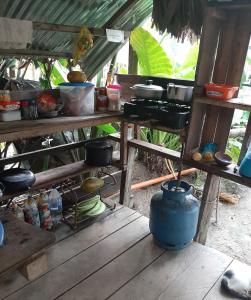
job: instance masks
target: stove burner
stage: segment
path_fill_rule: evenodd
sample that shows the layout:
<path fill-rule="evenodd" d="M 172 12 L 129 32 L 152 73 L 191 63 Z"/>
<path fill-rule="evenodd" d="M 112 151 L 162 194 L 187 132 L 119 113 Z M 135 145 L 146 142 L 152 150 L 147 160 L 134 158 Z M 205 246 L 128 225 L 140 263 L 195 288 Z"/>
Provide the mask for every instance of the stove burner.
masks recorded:
<path fill-rule="evenodd" d="M 181 104 L 170 102 L 158 100 L 148 100 L 135 98 L 131 98 L 131 102 L 124 104 L 124 115 L 128 117 L 137 116 L 138 119 L 142 119 L 147 120 L 151 119 L 159 121 L 162 124 L 168 127 L 175 129 L 179 129 L 183 128 L 187 125 L 190 112 L 190 106 L 183 103 Z"/>

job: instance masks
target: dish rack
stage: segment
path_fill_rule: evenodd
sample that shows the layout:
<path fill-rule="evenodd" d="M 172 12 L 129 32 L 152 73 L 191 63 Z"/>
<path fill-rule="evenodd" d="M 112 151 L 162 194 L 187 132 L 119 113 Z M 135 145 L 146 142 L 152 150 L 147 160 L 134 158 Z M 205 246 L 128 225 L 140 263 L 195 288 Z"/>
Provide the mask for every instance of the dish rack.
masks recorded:
<path fill-rule="evenodd" d="M 104 212 L 99 215 L 104 213 L 108 210 L 113 211 L 116 207 L 116 203 L 112 204 L 105 202 L 102 196 L 102 191 L 109 186 L 114 186 L 118 183 L 116 179 L 113 175 L 101 170 L 97 173 L 97 177 L 100 178 L 105 175 L 109 176 L 112 180 L 112 182 L 104 185 L 104 186 L 96 190 L 95 192 L 80 194 L 81 191 L 78 184 L 72 180 L 69 180 L 61 184 L 60 189 L 62 194 L 63 202 L 64 202 L 66 194 L 68 199 L 71 194 L 73 197 L 73 201 L 69 204 L 64 205 L 63 216 L 63 221 L 73 229 L 78 228 L 78 225 L 83 223 L 89 220 L 90 222 L 96 219 L 100 215 L 89 217 L 89 216 L 81 218 L 78 217 L 78 208 L 79 204 L 84 202 L 91 198 L 98 195 L 100 198 L 100 200 L 106 207 Z M 89 210 L 93 209 L 95 207 L 91 207 Z"/>

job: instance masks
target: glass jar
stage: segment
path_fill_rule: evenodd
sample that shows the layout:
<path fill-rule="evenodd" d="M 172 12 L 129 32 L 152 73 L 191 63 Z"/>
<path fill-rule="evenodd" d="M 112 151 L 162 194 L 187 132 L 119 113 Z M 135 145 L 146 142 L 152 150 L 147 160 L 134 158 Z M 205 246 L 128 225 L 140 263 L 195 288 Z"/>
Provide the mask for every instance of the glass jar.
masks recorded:
<path fill-rule="evenodd" d="M 108 85 L 106 89 L 107 89 L 108 103 L 108 110 L 111 111 L 120 111 L 121 107 L 121 101 L 120 97 L 121 91 L 121 85 L 117 84 L 110 84 L 112 85 Z"/>
<path fill-rule="evenodd" d="M 97 111 L 107 111 L 108 107 L 108 100 L 106 90 L 106 88 L 96 88 L 96 107 Z"/>
<path fill-rule="evenodd" d="M 38 118 L 38 114 L 36 102 L 34 99 L 30 99 L 32 100 L 22 101 L 21 102 L 21 109 L 22 119 L 27 120 L 33 120 Z"/>

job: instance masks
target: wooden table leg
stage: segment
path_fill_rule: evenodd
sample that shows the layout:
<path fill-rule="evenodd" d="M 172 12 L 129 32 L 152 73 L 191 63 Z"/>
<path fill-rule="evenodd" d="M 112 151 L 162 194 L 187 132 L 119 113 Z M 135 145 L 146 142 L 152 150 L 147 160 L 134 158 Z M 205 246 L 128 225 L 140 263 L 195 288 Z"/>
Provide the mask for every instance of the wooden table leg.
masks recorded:
<path fill-rule="evenodd" d="M 133 202 L 131 200 L 131 187 L 134 163 L 137 149 L 133 147 L 129 147 L 129 149 L 123 151 L 123 155 L 128 154 L 126 162 L 127 163 L 126 168 L 124 163 L 124 168 L 122 171 L 121 177 L 120 198 L 120 204 L 122 204 L 126 206 L 131 207 L 133 206 Z M 136 139 L 140 139 L 140 126 L 136 124 L 134 124 L 134 138 Z M 121 147 L 125 147 L 125 140 L 126 140 L 125 136 L 123 136 Z M 121 161 L 125 161 L 123 157 L 122 157 Z M 128 124 L 124 125 L 122 126 L 127 126 Z M 127 146 L 127 140 L 126 142 L 126 148 Z"/>
<path fill-rule="evenodd" d="M 201 204 L 199 217 L 196 236 L 195 235 L 195 240 L 200 243 L 204 245 L 206 242 L 208 230 L 213 210 L 215 206 L 215 202 L 217 197 L 218 190 L 220 179 L 216 176 L 211 174 L 207 174 L 207 177 L 206 182 L 204 188 Z"/>
<path fill-rule="evenodd" d="M 123 199 L 123 203 L 119 202 L 122 204 L 126 206 L 131 207 L 133 206 L 133 204 L 131 200 L 131 187 L 133 171 L 133 167 L 135 159 L 136 150 L 137 149 L 133 147 L 129 147 L 128 156 L 128 158 L 126 170 L 122 171 L 121 187 L 120 192 L 120 199 Z"/>

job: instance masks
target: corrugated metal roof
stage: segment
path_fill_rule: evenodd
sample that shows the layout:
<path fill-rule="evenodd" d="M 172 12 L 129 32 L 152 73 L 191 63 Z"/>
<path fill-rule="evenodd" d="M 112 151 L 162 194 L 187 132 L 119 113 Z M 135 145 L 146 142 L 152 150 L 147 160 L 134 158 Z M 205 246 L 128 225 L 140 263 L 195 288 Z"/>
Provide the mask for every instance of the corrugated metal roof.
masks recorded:
<path fill-rule="evenodd" d="M 1 16 L 5 17 L 29 20 L 56 24 L 73 25 L 79 26 L 86 25 L 90 27 L 102 28 L 110 19 L 127 1 L 125 0 L 35 0 L 4 0 Z M 75 34 L 62 32 L 34 31 L 33 38 L 32 49 L 48 50 L 55 52 L 72 52 L 73 46 L 75 39 Z M 93 76 L 102 65 L 107 62 L 110 58 L 121 46 L 120 44 L 106 42 L 106 38 L 97 38 L 94 46 L 85 57 L 84 62 L 85 71 L 88 77 Z M 113 23 L 113 28 L 121 29 L 130 31 L 137 26 L 151 13 L 152 5 L 152 0 L 136 0 L 130 9 L 125 11 L 119 19 Z"/>

